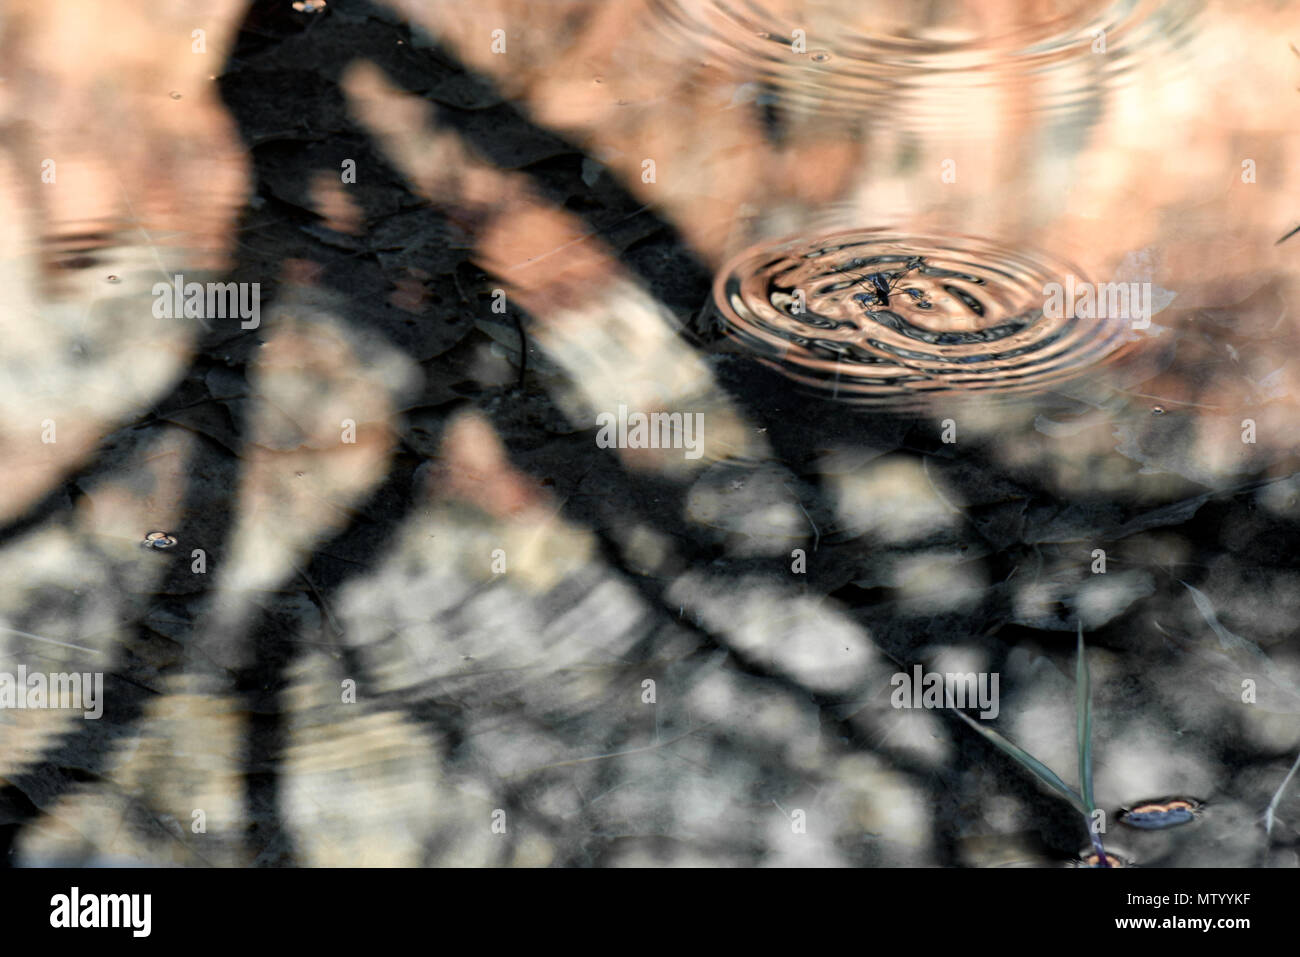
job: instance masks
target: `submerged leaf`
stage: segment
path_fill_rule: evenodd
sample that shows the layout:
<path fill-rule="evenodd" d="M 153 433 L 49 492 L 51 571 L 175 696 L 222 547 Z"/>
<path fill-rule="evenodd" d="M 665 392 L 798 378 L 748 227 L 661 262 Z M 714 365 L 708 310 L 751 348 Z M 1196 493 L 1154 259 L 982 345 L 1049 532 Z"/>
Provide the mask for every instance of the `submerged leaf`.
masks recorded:
<path fill-rule="evenodd" d="M 1079 773 L 1081 790 L 1086 814 L 1090 815 L 1095 808 L 1092 783 L 1091 724 L 1090 676 L 1086 660 L 1081 621 L 1078 632 L 1076 678 L 1077 692 L 1077 722 Z"/>
<path fill-rule="evenodd" d="M 1079 795 L 1067 785 L 1049 768 L 994 730 L 983 726 L 954 707 L 953 712 L 993 744 L 1011 757 L 1071 803 L 1075 808 L 1086 814 L 1083 802 Z"/>
<path fill-rule="evenodd" d="M 1191 594 L 1197 609 L 1219 639 L 1221 647 L 1225 650 L 1245 651 L 1256 657 L 1268 659 L 1258 645 L 1232 633 L 1220 623 L 1211 601 L 1207 595 L 1185 582 L 1180 582 Z"/>

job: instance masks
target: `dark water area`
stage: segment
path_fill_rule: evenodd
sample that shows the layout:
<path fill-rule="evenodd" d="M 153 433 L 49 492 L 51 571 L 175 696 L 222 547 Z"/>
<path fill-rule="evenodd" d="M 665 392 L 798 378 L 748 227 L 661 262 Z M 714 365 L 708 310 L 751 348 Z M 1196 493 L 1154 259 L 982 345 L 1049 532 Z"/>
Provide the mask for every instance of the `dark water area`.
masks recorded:
<path fill-rule="evenodd" d="M 1062 867 L 1101 861 L 1146 867 L 1300 867 L 1300 557 L 1300 309 L 1294 4 L 1077 0 L 1031 4 L 660 0 L 460 3 L 216 2 L 185 10 L 21 1 L 0 17 L 4 415 L 0 429 L 0 838 L 9 865 Z M 31 675 L 85 677 L 76 704 L 33 695 Z M 1089 782 L 1080 767 L 1081 647 L 1090 691 Z M 926 692 L 931 677 L 971 681 L 961 707 Z"/>

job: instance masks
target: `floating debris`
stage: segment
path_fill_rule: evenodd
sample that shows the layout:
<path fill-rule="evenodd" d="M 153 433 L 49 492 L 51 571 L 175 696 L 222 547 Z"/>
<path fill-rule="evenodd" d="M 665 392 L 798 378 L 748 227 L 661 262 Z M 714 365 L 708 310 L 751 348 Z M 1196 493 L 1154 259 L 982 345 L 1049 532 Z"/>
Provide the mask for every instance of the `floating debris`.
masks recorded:
<path fill-rule="evenodd" d="M 1192 822 L 1200 813 L 1204 803 L 1192 799 L 1184 798 L 1165 798 L 1157 800 L 1143 802 L 1131 808 L 1122 808 L 1119 818 L 1123 823 L 1136 828 L 1151 830 L 1162 829 Z"/>
<path fill-rule="evenodd" d="M 142 544 L 145 547 L 159 549 L 168 549 L 173 547 L 179 542 L 177 538 L 165 532 L 159 531 L 151 531 L 146 536 Z"/>
<path fill-rule="evenodd" d="M 1082 868 L 1102 868 L 1106 867 L 1117 868 L 1134 867 L 1135 863 L 1132 859 L 1112 851 L 1105 852 L 1105 863 L 1101 863 L 1101 857 L 1089 846 L 1081 850 L 1077 859 L 1070 862 L 1068 866 Z"/>

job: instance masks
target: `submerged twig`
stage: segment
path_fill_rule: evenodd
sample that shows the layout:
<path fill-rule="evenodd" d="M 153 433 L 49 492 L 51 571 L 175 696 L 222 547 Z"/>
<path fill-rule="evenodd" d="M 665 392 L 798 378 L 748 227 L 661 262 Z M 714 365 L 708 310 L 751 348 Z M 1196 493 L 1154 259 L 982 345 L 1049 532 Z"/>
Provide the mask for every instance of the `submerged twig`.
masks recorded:
<path fill-rule="evenodd" d="M 1288 773 L 1273 796 L 1265 812 L 1266 836 L 1270 837 L 1275 817 L 1275 812 L 1285 790 L 1292 779 L 1300 768 L 1300 752 Z"/>
<path fill-rule="evenodd" d="M 43 642 L 59 646 L 87 652 L 94 654 L 102 654 L 99 650 L 57 640 L 7 627 L 0 626 L 0 631 Z"/>

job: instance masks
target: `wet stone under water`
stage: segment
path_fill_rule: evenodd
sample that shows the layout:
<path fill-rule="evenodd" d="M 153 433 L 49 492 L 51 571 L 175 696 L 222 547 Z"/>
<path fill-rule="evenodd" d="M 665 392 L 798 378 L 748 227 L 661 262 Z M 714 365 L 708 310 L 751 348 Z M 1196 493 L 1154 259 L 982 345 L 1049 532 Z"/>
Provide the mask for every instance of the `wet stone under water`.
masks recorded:
<path fill-rule="evenodd" d="M 850 403 L 903 406 L 923 402 L 927 396 L 961 393 L 1018 393 L 1046 391 L 1119 357 L 1135 339 L 1129 320 L 1045 314 L 1045 287 L 1079 271 L 1041 255 L 1011 250 L 977 238 L 923 238 L 866 230 L 758 245 L 739 255 L 720 271 L 713 289 L 723 335 L 810 390 Z"/>

